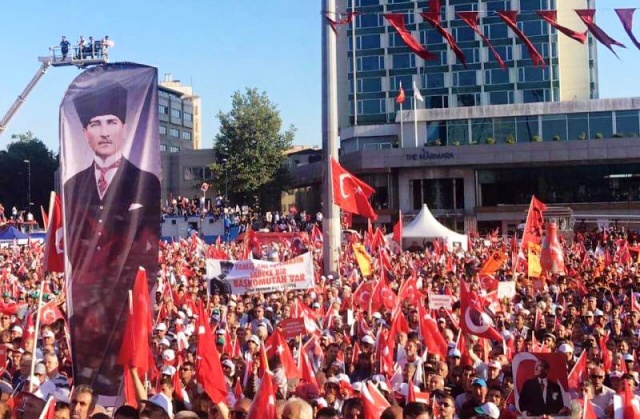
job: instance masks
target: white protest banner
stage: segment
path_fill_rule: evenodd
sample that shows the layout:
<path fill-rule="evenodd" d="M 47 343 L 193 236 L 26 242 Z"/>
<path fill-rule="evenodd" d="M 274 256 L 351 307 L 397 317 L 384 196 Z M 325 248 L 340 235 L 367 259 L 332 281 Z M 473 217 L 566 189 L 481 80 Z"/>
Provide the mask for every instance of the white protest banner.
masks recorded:
<path fill-rule="evenodd" d="M 226 277 L 226 281 L 231 288 L 231 292 L 236 295 L 250 293 L 268 292 L 299 289 L 308 289 L 315 286 L 312 257 L 309 252 L 303 254 L 285 262 L 271 262 L 259 260 L 244 260 L 235 262 L 234 266 Z"/>
<path fill-rule="evenodd" d="M 451 310 L 452 306 L 452 297 L 447 295 L 441 295 L 433 294 L 429 293 L 429 309 L 438 309 L 443 308 Z"/>
<path fill-rule="evenodd" d="M 221 261 L 216 259 L 206 259 L 206 268 L 205 279 L 212 279 L 217 276 L 221 275 L 222 271 L 220 264 Z"/>
<path fill-rule="evenodd" d="M 509 298 L 509 299 L 514 297 L 516 293 L 516 286 L 515 281 L 508 281 L 506 282 L 502 282 L 498 283 L 498 287 L 497 291 L 498 295 L 498 299 Z"/>

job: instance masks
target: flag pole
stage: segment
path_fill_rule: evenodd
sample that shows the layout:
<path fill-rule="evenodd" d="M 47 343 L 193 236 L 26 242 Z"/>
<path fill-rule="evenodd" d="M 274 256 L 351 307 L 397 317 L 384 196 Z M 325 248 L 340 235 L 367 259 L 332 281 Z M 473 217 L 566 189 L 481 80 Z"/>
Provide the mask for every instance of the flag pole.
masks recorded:
<path fill-rule="evenodd" d="M 352 61 L 353 83 L 353 108 L 354 114 L 353 125 L 356 126 L 358 125 L 358 117 L 357 94 L 357 68 L 356 45 L 356 27 L 355 6 L 356 1 L 352 1 L 352 5 L 351 10 L 353 17 L 351 25 L 352 31 Z"/>
<path fill-rule="evenodd" d="M 404 148 L 403 133 L 403 104 L 404 103 L 400 102 L 400 140 L 401 148 Z"/>
<path fill-rule="evenodd" d="M 40 323 L 40 313 L 42 305 L 43 299 L 44 284 L 45 282 L 43 276 L 40 286 L 38 302 L 36 314 L 35 330 L 34 331 L 33 346 L 30 376 L 31 377 L 35 375 L 35 366 L 37 358 L 36 353 L 37 345 Z M 33 383 L 29 379 L 29 392 L 32 392 L 32 387 Z"/>
<path fill-rule="evenodd" d="M 338 100 L 337 77 L 337 38 L 328 21 L 322 17 L 322 106 L 323 176 L 323 262 L 325 274 L 338 274 L 340 239 L 340 212 L 334 201 L 334 193 L 332 185 L 332 158 L 338 159 Z M 336 16 L 336 0 L 322 0 L 323 15 Z"/>
<path fill-rule="evenodd" d="M 419 147 L 418 142 L 418 135 L 417 114 L 417 101 L 416 96 L 414 90 L 413 101 L 413 109 L 414 129 L 414 134 L 415 148 Z"/>

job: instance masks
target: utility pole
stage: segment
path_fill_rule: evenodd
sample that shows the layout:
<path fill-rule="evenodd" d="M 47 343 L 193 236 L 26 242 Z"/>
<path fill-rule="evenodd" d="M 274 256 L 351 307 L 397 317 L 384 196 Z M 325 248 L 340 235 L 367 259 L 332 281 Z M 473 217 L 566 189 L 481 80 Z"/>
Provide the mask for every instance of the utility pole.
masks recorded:
<path fill-rule="evenodd" d="M 323 6 L 322 23 L 322 134 L 324 175 L 323 173 L 323 258 L 325 274 L 338 274 L 339 253 L 341 241 L 340 234 L 340 212 L 333 199 L 331 158 L 338 159 L 338 110 L 337 87 L 337 38 L 325 16 L 336 19 L 336 0 L 322 0 Z"/>

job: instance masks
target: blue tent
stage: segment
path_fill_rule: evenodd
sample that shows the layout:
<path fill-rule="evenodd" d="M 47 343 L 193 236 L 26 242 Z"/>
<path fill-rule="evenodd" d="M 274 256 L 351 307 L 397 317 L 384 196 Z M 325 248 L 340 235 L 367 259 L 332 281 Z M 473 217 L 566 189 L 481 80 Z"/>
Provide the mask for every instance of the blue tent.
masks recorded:
<path fill-rule="evenodd" d="M 30 237 L 27 234 L 23 233 L 14 227 L 10 226 L 0 233 L 0 241 L 5 241 L 22 240 L 26 240 Z"/>

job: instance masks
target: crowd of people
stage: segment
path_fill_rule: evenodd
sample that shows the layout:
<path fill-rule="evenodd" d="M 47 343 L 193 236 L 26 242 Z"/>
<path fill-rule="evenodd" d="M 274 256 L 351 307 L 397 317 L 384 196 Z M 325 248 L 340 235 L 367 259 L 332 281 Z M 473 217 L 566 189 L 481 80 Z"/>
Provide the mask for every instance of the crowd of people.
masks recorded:
<path fill-rule="evenodd" d="M 108 414 L 91 387 L 74 387 L 65 319 L 42 316 L 37 340 L 33 339 L 34 321 L 43 281 L 40 271 L 42 247 L 34 244 L 0 248 L 0 285 L 2 289 L 0 336 L 8 354 L 0 386 L 5 418 L 11 409 L 20 410 L 16 395 L 30 392 L 40 409 L 50 397 L 56 398 L 55 418 L 115 417 L 238 418 L 268 416 L 272 408 L 278 418 L 440 418 L 514 418 L 523 413 L 535 416 L 549 413 L 540 406 L 552 405 L 545 395 L 539 402 L 514 398 L 513 357 L 521 352 L 560 353 L 566 358 L 570 403 L 558 405 L 553 414 L 582 419 L 584 409 L 599 418 L 615 417 L 630 388 L 636 410 L 640 413 L 638 344 L 640 337 L 640 304 L 635 301 L 640 279 L 637 235 L 614 227 L 601 230 L 579 224 L 571 240 L 563 241 L 565 273 L 529 277 L 523 252 L 496 232 L 485 237 L 471 235 L 468 250 L 450 249 L 439 240 L 418 251 L 403 251 L 389 239 L 370 230 L 342 245 L 339 273 L 330 276 L 322 271 L 322 236 L 316 234 L 320 219 L 295 212 L 275 218 L 275 213 L 244 221 L 249 225 L 257 222 L 272 232 L 283 222 L 294 224 L 304 247 L 293 246 L 290 237 L 273 242 L 243 241 L 205 245 L 196 238 L 161 244 L 153 314 L 153 335 L 149 336 L 154 362 L 143 378 L 133 368 L 132 376 L 141 410 L 124 404 Z M 247 295 L 229 294 L 220 284 L 225 279 L 209 277 L 206 259 L 242 260 L 248 248 L 254 258 L 285 260 L 308 250 L 313 256 L 317 282 L 314 288 Z M 497 283 L 516 280 L 513 298 L 487 299 L 485 308 L 503 339 L 493 341 L 462 332 L 460 305 L 461 287 L 469 287 L 483 297 L 492 294 Z M 202 381 L 198 308 L 201 303 L 212 331 L 226 387 L 223 401 L 217 401 Z M 63 274 L 45 275 L 42 300 L 64 312 L 65 300 Z M 478 274 L 494 251 L 505 252 L 507 261 L 488 278 Z M 352 246 L 360 240 L 369 255 L 370 275 L 362 275 L 363 266 Z M 451 295 L 451 308 L 429 309 L 429 295 Z M 287 319 L 304 319 L 305 333 L 285 337 Z M 534 369 L 543 386 L 553 384 L 547 380 L 549 365 L 540 360 Z"/>

